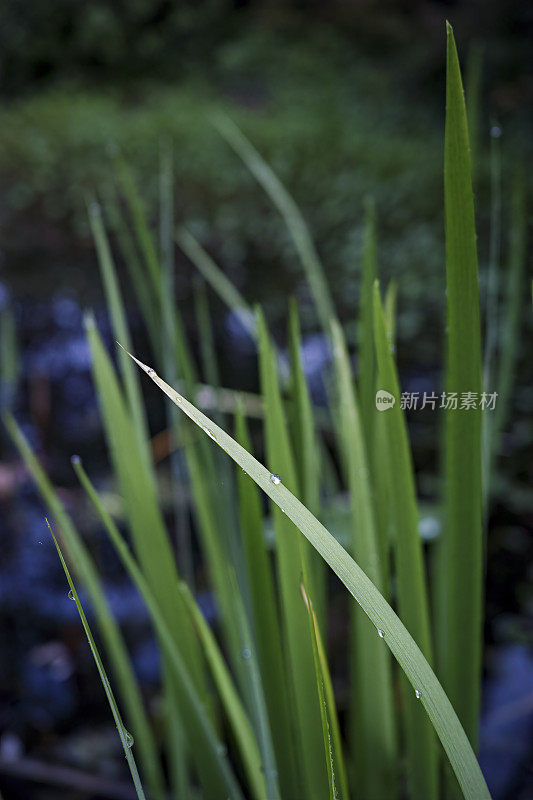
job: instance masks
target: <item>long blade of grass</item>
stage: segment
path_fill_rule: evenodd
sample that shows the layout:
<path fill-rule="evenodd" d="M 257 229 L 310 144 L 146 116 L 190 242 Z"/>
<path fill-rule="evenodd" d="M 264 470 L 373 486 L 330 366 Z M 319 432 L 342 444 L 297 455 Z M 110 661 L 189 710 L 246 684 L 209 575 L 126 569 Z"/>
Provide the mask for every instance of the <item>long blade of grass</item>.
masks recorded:
<path fill-rule="evenodd" d="M 94 199 L 89 206 L 89 219 L 96 248 L 101 275 L 115 338 L 132 343 L 125 311 L 109 243 L 103 223 L 100 206 Z M 149 455 L 147 445 L 148 428 L 137 375 L 131 370 L 132 365 L 125 353 L 121 352 L 119 356 L 119 364 L 129 405 L 135 425 L 135 431 L 141 455 L 149 462 Z"/>
<path fill-rule="evenodd" d="M 334 306 L 324 270 L 314 244 L 307 225 L 298 207 L 277 176 L 234 122 L 226 116 L 219 115 L 212 120 L 215 127 L 239 156 L 262 187 L 282 216 L 292 239 L 305 271 L 324 332 L 328 335 L 331 318 L 335 317 Z"/>
<path fill-rule="evenodd" d="M 133 738 L 125 727 L 101 658 L 80 601 L 64 557 L 58 542 L 52 531 L 48 520 L 45 520 L 53 540 L 70 588 L 69 596 L 74 600 L 92 653 L 112 712 L 135 788 L 139 800 L 145 800 L 145 796 L 138 772 L 132 749 L 134 742 Z"/>
<path fill-rule="evenodd" d="M 131 231 L 126 222 L 117 194 L 117 189 L 113 180 L 109 180 L 103 186 L 103 199 L 106 216 L 109 221 L 111 231 L 115 234 L 123 260 L 127 268 L 150 339 L 154 352 L 158 352 L 161 346 L 157 311 L 150 278 L 145 272 Z"/>
<path fill-rule="evenodd" d="M 324 694 L 331 732 L 333 746 L 334 760 L 340 793 L 341 800 L 350 797 L 347 775 L 344 759 L 342 740 L 337 712 L 333 687 L 325 650 L 316 614 L 312 611 L 312 617 L 318 657 L 320 664 L 320 668 L 324 686 Z"/>
<path fill-rule="evenodd" d="M 351 632 L 351 751 L 355 772 L 355 784 L 360 786 L 364 797 L 374 800 L 385 797 L 394 798 L 397 785 L 397 755 L 390 655 L 374 628 L 357 607 L 353 608 Z M 332 339 L 337 382 L 339 427 L 341 439 L 339 443 L 347 473 L 347 482 L 351 498 L 352 542 L 354 558 L 379 590 L 383 585 L 383 574 L 374 516 L 365 443 L 344 337 L 339 324 L 332 322 Z"/>
<path fill-rule="evenodd" d="M 277 611 L 273 577 L 265 542 L 263 520 L 260 499 L 255 486 L 250 484 L 244 472 L 239 469 L 237 473 L 240 521 L 253 610 L 254 628 L 271 729 L 276 733 L 274 740 L 282 797 L 296 796 L 297 786 L 294 765 L 296 756 L 290 714 L 290 697 L 287 685 L 283 657 L 284 650 L 280 633 L 280 623 Z M 236 416 L 236 438 L 244 449 L 251 451 L 249 436 L 244 415 L 240 409 Z"/>
<path fill-rule="evenodd" d="M 360 308 L 358 324 L 358 391 L 360 399 L 361 417 L 367 448 L 370 454 L 373 441 L 373 430 L 375 415 L 375 404 L 374 400 L 375 392 L 376 370 L 373 328 L 373 287 L 377 274 L 377 253 L 376 210 L 374 200 L 368 200 L 366 206 L 362 264 L 362 272 L 360 296 Z"/>
<path fill-rule="evenodd" d="M 192 751 L 196 758 L 200 778 L 208 797 L 229 797 L 242 800 L 242 795 L 228 761 L 226 749 L 218 740 L 207 711 L 205 702 L 200 696 L 181 653 L 181 643 L 167 621 L 165 613 L 109 514 L 105 508 L 83 468 L 80 461 L 74 465 L 78 478 L 100 517 L 125 568 L 142 596 L 154 623 L 163 649 L 180 687 L 179 695 L 183 716 L 187 721 L 187 734 Z M 182 605 L 184 612 L 188 617 L 188 607 L 185 599 L 182 595 Z"/>
<path fill-rule="evenodd" d="M 316 682 L 320 708 L 325 757 L 328 779 L 329 796 L 330 800 L 337 800 L 338 797 L 335 782 L 335 774 L 333 748 L 328 717 L 328 712 L 326 701 L 324 683 L 324 678 L 322 674 L 322 665 L 319 659 L 315 625 L 316 621 L 316 616 L 313 611 L 310 599 L 303 583 L 301 587 L 304 601 L 307 609 L 311 636 L 313 648 L 313 655 L 315 670 Z"/>
<path fill-rule="evenodd" d="M 183 653 L 183 658 L 201 697 L 206 697 L 205 669 L 202 655 L 179 589 L 178 574 L 171 545 L 159 505 L 154 473 L 141 457 L 134 432 L 132 419 L 125 404 L 121 388 L 109 357 L 91 318 L 87 318 L 86 325 L 93 362 L 93 372 L 100 402 L 105 431 L 114 471 L 118 479 L 135 551 L 147 580 Z M 168 709 L 169 745 L 177 747 L 176 754 L 171 755 L 172 761 L 182 759 L 182 749 L 176 736 L 175 718 L 182 719 L 179 710 L 183 703 L 178 686 L 165 659 L 163 659 L 162 670 L 166 702 Z M 208 780 L 209 776 L 199 771 L 199 778 Z M 182 722 L 185 730 L 189 722 L 183 718 Z M 198 759 L 200 754 L 191 752 L 193 758 Z"/>
<path fill-rule="evenodd" d="M 152 233 L 148 224 L 145 206 L 137 188 L 131 168 L 121 154 L 117 154 L 114 159 L 116 174 L 129 210 L 138 241 L 138 245 L 144 259 L 150 279 L 156 292 L 160 289 L 161 269 Z"/>
<path fill-rule="evenodd" d="M 0 408 L 9 407 L 13 399 L 19 368 L 18 348 L 16 332 L 16 326 L 14 314 L 12 308 L 7 305 L 0 309 Z"/>
<path fill-rule="evenodd" d="M 312 647 L 306 611 L 301 600 L 300 587 L 302 577 L 308 574 L 308 544 L 297 535 L 290 520 L 275 504 L 273 510 L 277 559 L 285 640 L 288 656 L 288 666 L 294 702 L 297 742 L 300 752 L 304 795 L 310 798 L 323 798 L 328 790 L 326 767 L 324 760 L 320 710 L 316 689 L 316 683 Z M 259 311 L 258 316 L 259 361 L 262 392 L 265 399 L 265 436 L 267 457 L 272 468 L 281 475 L 288 486 L 296 488 L 297 478 L 280 392 L 275 357 L 263 316 Z"/>
<path fill-rule="evenodd" d="M 5 413 L 3 420 L 9 434 L 21 455 L 60 531 L 72 562 L 89 595 L 106 650 L 109 656 L 125 709 L 128 726 L 134 733 L 144 775 L 154 797 L 160 800 L 164 797 L 164 782 L 157 750 L 149 721 L 143 705 L 141 692 L 131 665 L 123 638 L 109 608 L 93 561 L 80 536 L 63 506 L 54 488 L 31 449 L 24 435 L 11 415 Z"/>
<path fill-rule="evenodd" d="M 164 613 L 171 622 L 177 638 L 182 643 L 187 663 L 194 678 L 201 683 L 202 677 L 201 660 L 195 636 L 184 608 L 178 581 L 178 576 L 169 539 L 159 507 L 153 471 L 148 469 L 139 457 L 136 440 L 132 433 L 132 422 L 124 403 L 122 393 L 113 368 L 93 321 L 88 317 L 86 325 L 93 361 L 93 372 L 100 399 L 104 423 L 112 461 L 121 489 L 136 551 L 146 577 Z"/>
<path fill-rule="evenodd" d="M 380 388 L 395 397 L 397 402 L 383 412 L 387 448 L 386 455 L 391 477 L 390 481 L 392 521 L 394 529 L 394 557 L 396 568 L 398 607 L 401 618 L 427 659 L 431 664 L 432 656 L 427 589 L 421 540 L 419 535 L 417 502 L 413 467 L 405 419 L 399 402 L 400 390 L 396 369 L 387 332 L 377 281 L 374 287 L 374 316 L 376 351 Z M 433 731 L 409 687 L 404 681 L 404 717 L 406 731 L 408 770 L 412 797 L 427 800 L 438 797 L 437 753 Z"/>
<path fill-rule="evenodd" d="M 204 378 L 207 384 L 215 389 L 219 389 L 221 383 L 215 344 L 215 339 L 209 307 L 209 302 L 206 287 L 206 282 L 200 277 L 194 283 L 194 300 L 196 320 L 200 343 L 202 365 Z"/>
<path fill-rule="evenodd" d="M 289 319 L 289 347 L 291 372 L 290 379 L 291 412 L 288 416 L 297 472 L 303 502 L 315 515 L 319 516 L 321 455 L 316 431 L 312 404 L 306 380 L 301 353 L 301 336 L 297 302 L 293 299 L 290 304 Z M 309 588 L 314 599 L 314 607 L 323 631 L 326 632 L 326 606 L 327 578 L 323 560 L 312 550 L 309 554 Z"/>
<path fill-rule="evenodd" d="M 267 798 L 267 792 L 260 753 L 252 726 L 242 704 L 229 671 L 225 663 L 215 638 L 201 611 L 186 584 L 182 584 L 181 589 L 188 609 L 198 634 L 218 692 L 229 720 L 240 751 L 253 795 L 257 798 Z"/>
<path fill-rule="evenodd" d="M 447 362 L 446 389 L 448 393 L 456 392 L 460 402 L 458 408 L 445 410 L 445 533 L 442 543 L 439 568 L 443 583 L 439 621 L 442 626 L 439 657 L 444 685 L 474 748 L 477 742 L 480 694 L 482 623 L 482 544 L 481 413 L 479 402 L 475 408 L 460 408 L 463 393 L 474 393 L 478 399 L 482 392 L 479 296 L 476 236 L 467 124 L 459 61 L 452 30 L 447 24 L 447 89 L 444 175 L 445 179 L 447 309 Z"/>
<path fill-rule="evenodd" d="M 387 443 L 386 424 L 384 416 L 374 408 L 374 441 L 368 453 L 371 463 L 372 481 L 374 500 L 374 505 L 382 574 L 383 586 L 382 592 L 385 598 L 389 601 L 391 590 L 390 561 L 390 547 L 392 531 L 391 496 L 391 483 L 394 479 L 390 466 L 387 451 Z M 394 349 L 395 333 L 397 286 L 392 280 L 386 290 L 384 308 L 385 322 L 390 345 Z M 374 391 L 378 392 L 380 388 L 376 365 Z"/>
<path fill-rule="evenodd" d="M 254 312 L 236 287 L 226 276 L 187 228 L 182 226 L 177 229 L 176 236 L 176 242 L 195 266 L 206 281 L 224 302 L 237 316 L 243 326 L 254 340 L 257 336 Z"/>
<path fill-rule="evenodd" d="M 382 631 L 384 640 L 401 666 L 433 724 L 437 732 L 467 800 L 489 800 L 490 795 L 469 741 L 449 700 L 422 652 L 399 618 L 370 580 L 335 538 L 308 510 L 283 483 L 272 479 L 272 473 L 210 419 L 160 378 L 153 369 L 132 356 L 136 363 L 177 406 L 233 459 L 291 521 L 322 556 L 377 628 Z"/>
<path fill-rule="evenodd" d="M 176 363 L 174 356 L 176 336 L 173 311 L 174 297 L 174 246 L 173 237 L 174 215 L 173 155 L 171 142 L 165 141 L 160 144 L 160 160 L 159 183 L 160 197 L 159 220 L 159 242 L 161 271 L 160 299 L 161 317 L 161 351 L 165 373 L 172 376 L 173 381 L 177 380 Z M 186 480 L 185 467 L 178 451 L 173 451 L 170 456 L 172 481 L 174 534 L 177 544 L 177 555 L 182 575 L 193 586 L 194 576 L 191 535 L 188 510 L 183 503 L 182 489 Z M 172 714 L 170 731 L 173 756 L 170 763 L 170 773 L 173 794 L 177 797 L 186 797 L 188 792 L 186 758 L 187 748 L 181 745 L 186 735 L 182 719 Z M 178 441 L 181 437 L 181 431 L 185 421 L 175 408 L 167 407 L 167 423 Z"/>

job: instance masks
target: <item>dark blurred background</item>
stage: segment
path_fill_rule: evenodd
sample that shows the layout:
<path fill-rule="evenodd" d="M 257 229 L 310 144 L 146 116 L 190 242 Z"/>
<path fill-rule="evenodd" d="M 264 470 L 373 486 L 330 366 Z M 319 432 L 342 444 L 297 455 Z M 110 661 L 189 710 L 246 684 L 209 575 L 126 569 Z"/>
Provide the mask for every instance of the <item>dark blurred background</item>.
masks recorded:
<path fill-rule="evenodd" d="M 482 297 L 489 254 L 491 189 L 490 129 L 501 129 L 502 265 L 506 263 L 512 177 L 518 169 L 526 174 L 530 210 L 533 118 L 533 4 L 519 0 L 426 1 L 422 0 L 254 1 L 158 2 L 154 0 L 2 0 L 0 10 L 0 306 L 14 315 L 19 356 L 15 392 L 1 399 L 13 409 L 100 564 L 114 611 L 122 622 L 143 687 L 157 717 L 157 657 L 143 605 L 125 579 L 102 532 L 87 517 L 68 459 L 79 452 L 110 503 L 114 502 L 82 323 L 83 310 L 92 307 L 111 346 L 98 269 L 86 215 L 85 196 L 100 192 L 110 173 L 110 151 L 120 148 L 134 170 L 149 209 L 156 209 L 160 143 L 174 142 L 177 221 L 185 221 L 249 301 L 263 303 L 275 337 L 284 345 L 288 295 L 298 297 L 312 361 L 317 325 L 309 293 L 283 223 L 253 179 L 210 124 L 212 113 L 226 111 L 243 129 L 290 190 L 308 221 L 326 268 L 339 313 L 353 337 L 357 311 L 364 200 L 372 194 L 378 207 L 380 276 L 398 281 L 398 356 L 404 391 L 432 391 L 441 385 L 444 334 L 443 161 L 445 18 L 453 24 L 466 79 L 481 65 L 481 112 L 476 155 L 476 188 Z M 3 431 L 0 435 L 0 790 L 10 798 L 129 798 L 118 739 L 73 605 L 67 598 L 63 575 L 44 529 L 44 506 Z M 522 321 L 518 379 L 497 465 L 488 541 L 485 679 L 481 761 L 495 800 L 533 799 L 533 624 L 531 508 L 532 385 L 528 357 L 531 318 Z M 225 386 L 257 389 L 253 351 L 217 298 L 210 297 Z M 426 531 L 438 529 L 438 430 L 436 416 L 418 414 L 409 419 L 421 496 L 427 505 Z M 195 268 L 177 251 L 176 294 L 194 344 L 196 333 L 191 310 Z M 146 343 L 125 270 L 117 259 L 139 355 Z M 159 403 L 151 397 L 153 434 L 165 426 Z M 213 610 L 210 596 L 200 597 L 208 616 Z"/>

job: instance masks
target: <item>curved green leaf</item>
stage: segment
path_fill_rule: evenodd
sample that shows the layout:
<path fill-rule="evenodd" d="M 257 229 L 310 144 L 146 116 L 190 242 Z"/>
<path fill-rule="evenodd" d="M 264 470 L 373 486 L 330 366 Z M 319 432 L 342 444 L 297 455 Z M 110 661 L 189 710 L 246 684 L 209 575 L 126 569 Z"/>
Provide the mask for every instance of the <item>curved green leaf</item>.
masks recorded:
<path fill-rule="evenodd" d="M 330 566 L 377 628 L 382 631 L 384 640 L 401 666 L 432 722 L 446 752 L 467 800 L 488 800 L 490 795 L 469 741 L 449 700 L 424 656 L 404 625 L 367 576 L 333 536 L 283 484 L 273 481 L 268 470 L 224 431 L 160 378 L 153 369 L 132 356 L 135 361 L 175 404 L 233 459 L 299 529 Z"/>

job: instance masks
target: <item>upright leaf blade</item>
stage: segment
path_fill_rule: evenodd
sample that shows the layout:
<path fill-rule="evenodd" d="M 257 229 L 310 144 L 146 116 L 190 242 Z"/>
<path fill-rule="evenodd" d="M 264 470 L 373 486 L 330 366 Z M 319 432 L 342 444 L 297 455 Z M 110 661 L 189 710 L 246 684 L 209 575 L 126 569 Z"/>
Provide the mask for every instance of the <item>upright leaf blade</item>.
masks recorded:
<path fill-rule="evenodd" d="M 290 698 L 283 656 L 284 651 L 277 608 L 273 577 L 264 538 L 264 529 L 260 499 L 255 486 L 240 468 L 237 473 L 240 521 L 253 610 L 254 627 L 271 729 L 275 732 L 274 743 L 281 787 L 283 796 L 292 797 L 298 792 L 295 767 L 296 753 L 290 711 Z M 244 415 L 239 411 L 236 418 L 236 440 L 248 451 L 252 450 Z"/>
<path fill-rule="evenodd" d="M 314 414 L 306 379 L 302 357 L 300 325 L 297 302 L 293 299 L 290 304 L 289 321 L 289 346 L 291 374 L 290 378 L 291 412 L 288 416 L 297 472 L 303 502 L 315 515 L 319 516 L 320 498 L 320 484 L 321 454 L 315 426 Z M 315 612 L 321 625 L 322 631 L 326 632 L 327 620 L 327 578 L 323 562 L 318 555 L 311 551 L 309 555 L 309 579 Z"/>
<path fill-rule="evenodd" d="M 394 541 L 394 559 L 396 567 L 398 606 L 400 617 L 430 663 L 432 659 L 428 599 L 421 541 L 418 528 L 418 515 L 413 467 L 405 420 L 400 405 L 400 389 L 379 293 L 377 281 L 374 287 L 374 316 L 376 351 L 380 389 L 390 393 L 397 401 L 383 412 L 389 474 L 391 478 L 389 483 Z M 404 722 L 406 731 L 408 768 L 412 797 L 424 800 L 438 797 L 437 753 L 433 732 L 410 688 L 404 681 Z"/>
<path fill-rule="evenodd" d="M 294 699 L 295 726 L 302 767 L 303 787 L 300 791 L 307 797 L 320 800 L 327 794 L 328 786 L 323 746 L 320 708 L 316 690 L 316 682 L 312 644 L 306 611 L 301 598 L 300 587 L 302 578 L 308 574 L 308 544 L 299 537 L 292 523 L 275 504 L 273 510 L 276 539 L 276 553 L 285 639 L 291 688 Z M 286 485 L 295 488 L 297 484 L 297 476 L 281 399 L 274 353 L 262 314 L 258 312 L 258 333 L 260 360 L 261 385 L 265 400 L 265 433 L 267 454 L 273 473 L 279 473 Z"/>
<path fill-rule="evenodd" d="M 356 785 L 360 787 L 362 795 L 370 800 L 378 800 L 385 797 L 394 798 L 398 782 L 395 722 L 390 655 L 374 628 L 357 607 L 353 608 L 351 636 L 351 687 L 350 726 L 352 762 L 355 768 Z M 383 584 L 383 571 L 374 515 L 365 442 L 344 337 L 339 324 L 335 322 L 331 325 L 336 374 L 340 439 L 339 444 L 346 469 L 346 478 L 351 500 L 351 517 L 352 551 L 358 563 L 379 590 Z"/>
<path fill-rule="evenodd" d="M 323 267 L 306 223 L 296 203 L 271 168 L 232 120 L 225 116 L 217 116 L 214 120 L 215 127 L 240 157 L 275 205 L 283 218 L 299 256 L 312 292 L 317 310 L 324 331 L 328 336 L 330 320 L 335 317 L 335 312 L 333 302 Z"/>
<path fill-rule="evenodd" d="M 375 406 L 374 402 L 376 371 L 373 329 L 373 287 L 377 274 L 377 253 L 376 210 L 374 200 L 368 200 L 366 207 L 362 265 L 362 271 L 360 295 L 360 306 L 358 326 L 358 360 L 359 364 L 358 385 L 360 399 L 361 415 L 365 440 L 369 453 L 373 442 L 373 432 L 375 412 Z"/>
<path fill-rule="evenodd" d="M 439 659 L 444 685 L 474 748 L 477 742 L 480 694 L 482 617 L 482 562 L 481 408 L 463 409 L 459 407 L 445 411 L 445 533 L 441 548 L 439 570 L 443 582 L 440 600 L 439 622 L 442 626 Z M 445 155 L 446 282 L 447 286 L 447 360 L 446 391 L 457 393 L 460 401 L 463 393 L 472 392 L 479 398 L 482 390 L 479 295 L 476 235 L 466 112 L 458 57 L 452 29 L 447 25 L 447 69 Z"/>

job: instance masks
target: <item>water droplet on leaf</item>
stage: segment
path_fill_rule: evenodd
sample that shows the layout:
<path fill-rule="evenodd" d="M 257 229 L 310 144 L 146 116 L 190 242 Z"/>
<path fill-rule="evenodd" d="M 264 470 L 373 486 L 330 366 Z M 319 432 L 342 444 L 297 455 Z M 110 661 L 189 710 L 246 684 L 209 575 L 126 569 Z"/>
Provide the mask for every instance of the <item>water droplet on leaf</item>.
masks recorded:
<path fill-rule="evenodd" d="M 245 648 L 242 649 L 241 654 L 242 658 L 246 660 L 250 659 L 251 657 L 251 651 L 250 649 L 245 647 Z"/>
<path fill-rule="evenodd" d="M 377 630 L 378 634 L 379 637 L 383 639 L 385 636 L 385 634 L 383 630 L 378 628 Z"/>
<path fill-rule="evenodd" d="M 216 437 L 212 430 L 207 427 L 202 426 L 202 428 L 207 435 L 214 441 L 217 441 Z"/>
<path fill-rule="evenodd" d="M 124 731 L 126 744 L 128 748 L 132 748 L 132 747 L 134 743 L 134 739 L 132 735 L 126 730 Z"/>
<path fill-rule="evenodd" d="M 274 485 L 278 485 L 281 483 L 281 479 L 279 475 L 275 474 L 271 474 L 270 476 L 270 480 Z"/>
<path fill-rule="evenodd" d="M 420 699 L 421 698 L 421 694 L 420 690 L 416 689 L 415 690 L 415 695 L 416 699 Z"/>
<path fill-rule="evenodd" d="M 74 600 L 75 599 L 74 594 L 72 590 L 69 590 L 68 594 L 68 598 L 72 600 Z"/>

